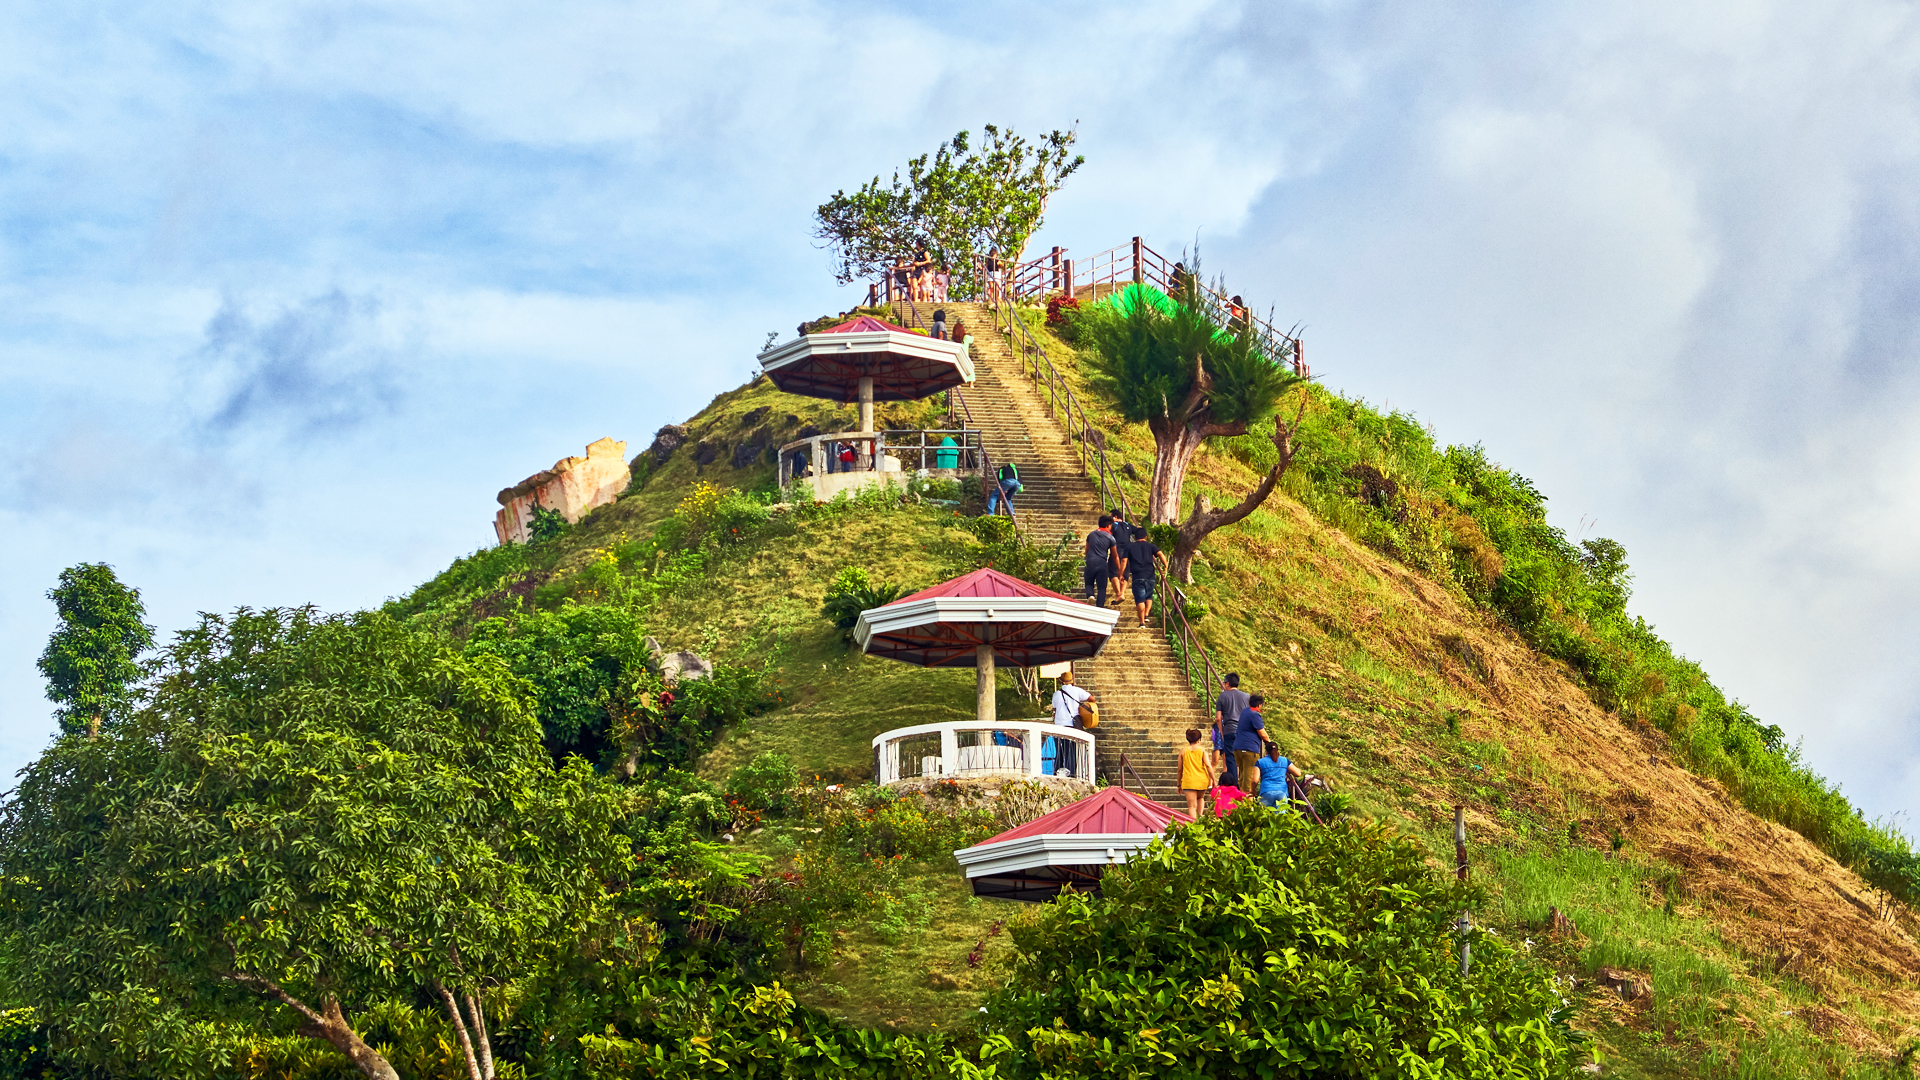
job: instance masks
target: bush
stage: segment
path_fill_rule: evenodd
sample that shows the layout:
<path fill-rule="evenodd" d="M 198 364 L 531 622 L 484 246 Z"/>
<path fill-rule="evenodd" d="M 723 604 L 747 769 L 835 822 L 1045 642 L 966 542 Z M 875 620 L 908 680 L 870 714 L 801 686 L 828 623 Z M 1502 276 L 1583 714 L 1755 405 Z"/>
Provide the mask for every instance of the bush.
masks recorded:
<path fill-rule="evenodd" d="M 1494 937 L 1472 932 L 1473 971 L 1466 979 L 1458 973 L 1456 915 L 1477 896 L 1428 870 L 1426 852 L 1382 826 L 1322 826 L 1245 805 L 1226 819 L 1175 828 L 1145 856 L 1106 870 L 1100 898 L 1068 893 L 1012 932 L 1020 952 L 1006 987 L 991 998 L 982 1025 L 1016 1045 L 1014 1076 L 1188 1076 L 1549 1077 L 1565 1075 L 1570 1061 L 1566 1013 L 1547 972 Z"/>
<path fill-rule="evenodd" d="M 795 791 L 799 785 L 799 778 L 789 758 L 783 754 L 765 751 L 747 763 L 735 769 L 726 783 L 726 797 L 750 809 L 762 811 L 778 816 L 786 814 L 796 804 Z"/>
<path fill-rule="evenodd" d="M 528 529 L 530 543 L 540 543 L 553 539 L 563 534 L 569 526 L 564 516 L 559 512 L 536 504 L 531 509 L 532 520 Z"/>
<path fill-rule="evenodd" d="M 847 567 L 840 571 L 826 594 L 821 614 L 847 633 L 846 638 L 851 641 L 851 631 L 863 611 L 890 603 L 909 592 L 904 586 L 872 582 L 866 570 L 861 567 Z"/>

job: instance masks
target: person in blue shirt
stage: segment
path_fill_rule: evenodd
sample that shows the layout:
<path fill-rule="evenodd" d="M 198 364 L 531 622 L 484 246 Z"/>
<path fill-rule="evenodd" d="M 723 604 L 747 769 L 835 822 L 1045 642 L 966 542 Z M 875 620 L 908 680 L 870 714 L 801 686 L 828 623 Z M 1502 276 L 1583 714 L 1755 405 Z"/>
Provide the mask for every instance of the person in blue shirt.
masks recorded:
<path fill-rule="evenodd" d="M 1261 759 L 1258 797 L 1263 805 L 1290 810 L 1289 793 L 1289 780 L 1299 778 L 1300 770 L 1282 755 L 1278 744 L 1269 742 L 1266 748 L 1266 755 Z"/>
<path fill-rule="evenodd" d="M 1264 695 L 1252 694 L 1239 716 L 1233 747 L 1235 762 L 1238 771 L 1239 787 L 1242 791 L 1253 793 L 1258 791 L 1261 772 L 1260 762 L 1267 745 L 1263 712 Z"/>

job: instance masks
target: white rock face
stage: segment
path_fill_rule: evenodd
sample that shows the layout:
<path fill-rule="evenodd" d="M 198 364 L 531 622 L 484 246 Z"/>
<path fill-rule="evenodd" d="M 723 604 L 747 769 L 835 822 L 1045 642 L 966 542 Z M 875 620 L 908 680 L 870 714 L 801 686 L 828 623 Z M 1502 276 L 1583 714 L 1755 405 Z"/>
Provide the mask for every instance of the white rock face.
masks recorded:
<path fill-rule="evenodd" d="M 501 544 L 529 541 L 533 506 L 560 512 L 568 523 L 576 523 L 592 508 L 614 501 L 629 485 L 631 476 L 625 456 L 626 442 L 603 438 L 587 446 L 585 457 L 564 457 L 552 467 L 500 492 L 497 497 L 502 509 L 496 513 L 495 532 Z"/>

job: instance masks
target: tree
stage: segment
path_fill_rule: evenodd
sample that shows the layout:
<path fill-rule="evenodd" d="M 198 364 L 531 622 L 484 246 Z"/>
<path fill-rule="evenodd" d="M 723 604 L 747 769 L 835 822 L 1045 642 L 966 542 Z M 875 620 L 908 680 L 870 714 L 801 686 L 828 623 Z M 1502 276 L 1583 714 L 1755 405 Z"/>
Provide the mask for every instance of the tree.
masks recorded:
<path fill-rule="evenodd" d="M 843 284 L 927 257 L 943 269 L 958 272 L 963 289 L 971 287 L 974 257 L 992 255 L 1004 265 L 1015 265 L 1042 222 L 1049 197 L 1085 162 L 1083 156 L 1069 154 L 1078 130 L 1054 130 L 1033 143 L 995 125 L 985 125 L 982 145 L 972 150 L 969 131 L 908 162 L 904 182 L 899 170 L 885 186 L 877 176 L 850 196 L 843 189 L 816 210 L 816 237 L 826 242 L 837 262 L 837 280 Z"/>
<path fill-rule="evenodd" d="M 1184 293 L 1163 307 L 1143 287 L 1129 294 L 1131 302 L 1098 304 L 1079 317 L 1080 340 L 1092 348 L 1094 382 L 1112 397 L 1125 420 L 1146 423 L 1157 445 L 1146 516 L 1151 523 L 1178 524 L 1177 539 L 1169 558 L 1171 574 L 1183 582 L 1191 580 L 1191 561 L 1205 537 L 1216 529 L 1242 520 L 1265 501 L 1293 458 L 1300 413 L 1287 423 L 1274 411 L 1284 393 L 1301 380 L 1286 366 L 1263 351 L 1249 322 L 1230 335 L 1206 314 L 1190 281 Z M 1182 487 L 1194 456 L 1208 438 L 1244 435 L 1270 415 L 1278 460 L 1235 507 L 1216 510 L 1204 495 L 1197 497 L 1187 521 L 1179 522 Z"/>
<path fill-rule="evenodd" d="M 468 658 L 377 613 L 323 618 L 308 610 L 242 611 L 206 617 L 165 651 L 144 707 L 94 740 L 61 740 L 29 768 L 0 813 L 0 921 L 18 990 L 48 1023 L 64 1053 L 123 1074 L 196 1075 L 225 1069 L 239 1028 L 294 1030 L 337 1048 L 367 1077 L 395 1078 L 395 1070 L 355 1029 L 353 1017 L 377 1001 L 425 995 L 444 1009 L 475 1080 L 493 1075 L 484 998 L 490 988 L 525 972 L 598 902 L 602 873 L 625 864 L 631 846 L 615 834 L 616 794 L 579 761 L 553 769 L 526 701 L 528 689 L 495 657 Z"/>
<path fill-rule="evenodd" d="M 57 586 L 46 594 L 55 604 L 60 621 L 37 665 L 48 683 L 47 697 L 59 705 L 55 715 L 64 733 L 88 730 L 97 733 L 103 723 L 117 722 L 129 713 L 133 699 L 133 688 L 141 673 L 135 658 L 154 645 L 154 628 L 144 622 L 145 610 L 138 591 L 121 583 L 107 563 L 83 563 L 62 571 Z"/>
<path fill-rule="evenodd" d="M 1245 804 L 1227 818 L 1177 827 L 1144 856 L 1107 869 L 1099 898 L 1067 893 L 1012 932 L 1018 953 L 1006 986 L 989 1000 L 982 1025 L 1021 1049 L 1007 1073 L 1016 1076 L 1272 1077 L 1289 1076 L 1546 1078 L 1566 1074 L 1568 1050 L 1567 1014 L 1546 971 L 1494 937 L 1470 931 L 1472 974 L 1459 973 L 1455 917 L 1477 894 L 1432 872 L 1422 847 L 1377 824 L 1308 825 L 1300 816 Z"/>

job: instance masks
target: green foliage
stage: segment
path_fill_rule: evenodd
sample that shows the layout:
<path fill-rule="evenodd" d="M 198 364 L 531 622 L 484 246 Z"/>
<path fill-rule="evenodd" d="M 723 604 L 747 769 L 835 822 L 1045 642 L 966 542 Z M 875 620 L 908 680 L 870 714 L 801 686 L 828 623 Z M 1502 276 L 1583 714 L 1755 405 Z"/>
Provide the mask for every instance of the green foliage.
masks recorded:
<path fill-rule="evenodd" d="M 788 756 L 774 752 L 764 752 L 733 771 L 727 782 L 726 795 L 730 801 L 736 801 L 749 809 L 782 815 L 794 806 L 799 777 Z"/>
<path fill-rule="evenodd" d="M 55 714 L 63 732 L 83 731 L 94 725 L 115 723 L 127 717 L 134 700 L 134 685 L 141 673 L 135 657 L 154 645 L 154 629 L 143 621 L 145 610 L 138 591 L 121 583 L 108 564 L 80 564 L 62 571 L 57 586 L 46 594 L 55 604 L 60 622 L 37 664 L 48 684 L 47 697 L 58 705 Z"/>
<path fill-rule="evenodd" d="M 623 864 L 628 846 L 612 829 L 618 810 L 612 791 L 579 762 L 556 772 L 548 762 L 520 683 L 496 657 L 469 658 L 378 613 L 324 619 L 307 610 L 242 611 L 206 617 L 165 651 L 145 707 L 95 740 L 61 740 L 29 768 L 0 818 L 0 917 L 17 994 L 46 1018 L 60 1052 L 123 1075 L 197 1076 L 231 1059 L 239 1032 L 283 1030 L 291 1016 L 268 991 L 267 981 L 313 1007 L 337 998 L 349 1018 L 379 1001 L 422 993 L 437 982 L 462 993 L 525 974 L 596 902 L 603 871 Z"/>
<path fill-rule="evenodd" d="M 1178 828 L 1145 856 L 1107 870 L 1099 898 L 1067 893 L 1013 935 L 1021 951 L 1007 988 L 990 1000 L 984 1026 L 1014 1043 L 1009 1075 L 1047 1077 L 1102 1075 L 1189 1077 L 1327 1075 L 1366 1077 L 1546 1077 L 1567 1075 L 1570 1065 L 1564 1008 L 1545 972 L 1490 935 L 1472 932 L 1473 974 L 1459 975 L 1454 918 L 1475 897 L 1429 871 L 1424 850 L 1379 826 L 1346 825 L 1323 828 L 1251 805 L 1224 819 Z"/>
<path fill-rule="evenodd" d="M 840 283 L 884 273 L 890 267 L 928 258 L 961 278 L 957 296 L 971 289 L 974 258 L 996 255 L 1004 265 L 1017 263 L 1031 235 L 1041 226 L 1047 199 L 1085 160 L 1069 153 L 1078 133 L 1055 130 L 1031 144 L 1010 130 L 987 124 L 978 150 L 972 149 L 969 132 L 961 131 L 951 140 L 907 163 L 904 183 L 898 170 L 887 186 L 877 176 L 850 196 L 842 190 L 816 209 L 816 234 L 834 254 Z"/>
<path fill-rule="evenodd" d="M 610 728 L 612 707 L 632 707 L 665 687 L 649 670 L 645 627 L 641 617 L 630 609 L 610 605 L 580 606 L 570 604 L 555 612 L 535 611 L 510 617 L 486 619 L 475 626 L 463 650 L 469 658 L 497 657 L 516 675 L 531 682 L 544 743 L 556 764 L 575 754 L 596 765 L 607 765 L 618 750 Z"/>
<path fill-rule="evenodd" d="M 0 1080 L 33 1080 L 60 1075 L 56 1070 L 47 1032 L 32 1008 L 11 1008 L 0 1011 Z"/>
<path fill-rule="evenodd" d="M 530 542 L 541 543 L 551 540 L 563 534 L 570 527 L 562 513 L 536 504 L 531 507 L 531 520 L 528 530 Z"/>
<path fill-rule="evenodd" d="M 443 626 L 457 622 L 485 597 L 509 586 L 529 569 L 528 550 L 524 545 L 505 544 L 482 549 L 457 560 L 445 570 L 406 596 L 386 601 L 381 610 L 398 619 L 419 621 L 422 625 Z"/>
<path fill-rule="evenodd" d="M 890 603 L 909 592 L 904 586 L 872 582 L 865 568 L 856 566 L 842 568 L 825 595 L 821 615 L 849 634 L 863 611 Z"/>
<path fill-rule="evenodd" d="M 1723 782 L 1752 811 L 1800 831 L 1842 861 L 1857 865 L 1871 847 L 1905 850 L 1906 840 L 1890 829 L 1867 823 L 1834 786 L 1808 768 L 1777 726 L 1764 723 L 1714 685 L 1699 665 L 1675 653 L 1648 622 L 1627 613 L 1632 577 L 1623 545 L 1602 537 L 1576 544 L 1547 521 L 1547 499 L 1532 482 L 1492 462 L 1480 446 L 1437 447 L 1430 432 L 1405 413 L 1384 413 L 1317 389 L 1296 441 L 1300 449 L 1288 488 L 1320 515 L 1360 540 L 1493 609 L 1536 649 L 1569 665 L 1598 705 L 1664 730 L 1689 768 Z"/>
<path fill-rule="evenodd" d="M 948 550 L 947 554 L 957 573 L 990 567 L 1014 577 L 1062 593 L 1077 589 L 1081 583 L 1079 538 L 1067 532 L 1051 546 L 1019 534 L 1012 519 L 998 516 L 984 516 L 965 520 L 964 526 L 978 543 Z"/>
<path fill-rule="evenodd" d="M 1075 329 L 1091 360 L 1090 383 L 1110 397 L 1125 420 L 1153 425 L 1157 441 L 1165 434 L 1162 428 L 1202 430 L 1207 436 L 1240 434 L 1257 421 L 1271 416 L 1282 394 L 1299 380 L 1289 367 L 1270 358 L 1259 348 L 1250 326 L 1235 335 L 1214 323 L 1199 305 L 1182 302 L 1164 305 L 1140 300 L 1127 305 L 1107 300 L 1074 317 Z M 1202 372 L 1210 382 L 1192 409 L 1186 405 Z"/>

